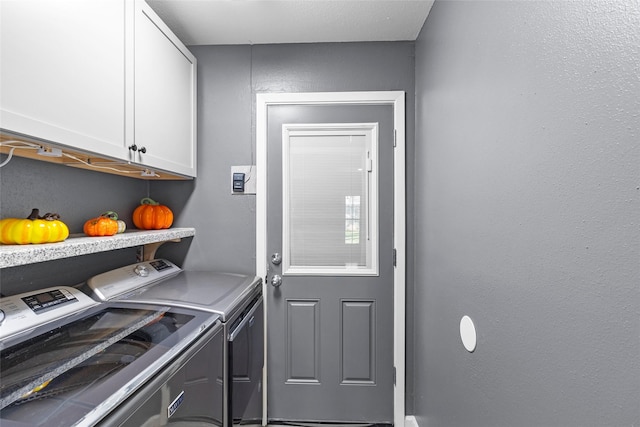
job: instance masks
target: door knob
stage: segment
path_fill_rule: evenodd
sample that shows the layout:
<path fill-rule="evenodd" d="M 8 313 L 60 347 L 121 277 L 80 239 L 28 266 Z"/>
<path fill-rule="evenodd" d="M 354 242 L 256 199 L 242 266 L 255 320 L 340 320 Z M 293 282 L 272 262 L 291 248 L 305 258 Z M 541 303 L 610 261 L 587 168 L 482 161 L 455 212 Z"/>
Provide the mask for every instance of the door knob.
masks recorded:
<path fill-rule="evenodd" d="M 279 275 L 274 275 L 271 279 L 271 285 L 275 287 L 279 287 L 282 283 L 282 277 Z"/>
<path fill-rule="evenodd" d="M 275 265 L 280 265 L 282 261 L 282 257 L 279 253 L 275 252 L 277 253 L 273 253 L 271 257 L 271 262 Z"/>

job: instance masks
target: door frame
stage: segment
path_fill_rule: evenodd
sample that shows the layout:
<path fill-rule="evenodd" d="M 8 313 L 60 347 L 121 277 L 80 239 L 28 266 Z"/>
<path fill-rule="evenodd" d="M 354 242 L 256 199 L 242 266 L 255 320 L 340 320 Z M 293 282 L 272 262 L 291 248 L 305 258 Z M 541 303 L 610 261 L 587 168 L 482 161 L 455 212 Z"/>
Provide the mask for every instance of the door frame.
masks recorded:
<path fill-rule="evenodd" d="M 394 321 L 393 332 L 393 361 L 395 369 L 394 391 L 393 396 L 394 426 L 404 426 L 405 420 L 405 355 L 406 253 L 406 198 L 405 194 L 406 182 L 405 172 L 406 168 L 405 149 L 405 91 L 369 91 L 365 92 L 325 92 L 303 93 L 256 93 L 256 163 L 257 171 L 256 194 L 256 275 L 265 278 L 267 273 L 267 156 L 267 115 L 269 105 L 388 105 L 393 106 L 394 122 L 394 217 L 393 244 L 395 252 L 395 261 L 393 291 L 393 317 Z M 267 423 L 267 347 L 265 330 L 265 359 L 263 379 L 263 426 Z M 263 294 L 267 294 L 268 286 L 265 279 L 263 283 Z M 268 309 L 265 303 L 265 329 Z"/>

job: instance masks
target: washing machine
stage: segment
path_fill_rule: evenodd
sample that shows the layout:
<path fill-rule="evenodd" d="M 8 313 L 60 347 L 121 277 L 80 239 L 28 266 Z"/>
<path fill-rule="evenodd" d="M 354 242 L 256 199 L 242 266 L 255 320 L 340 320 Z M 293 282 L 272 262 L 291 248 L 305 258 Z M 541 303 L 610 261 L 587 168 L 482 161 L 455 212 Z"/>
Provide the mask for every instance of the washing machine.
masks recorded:
<path fill-rule="evenodd" d="M 262 425 L 263 402 L 262 385 L 264 358 L 264 311 L 261 278 L 254 276 L 222 272 L 202 271 L 184 271 L 168 260 L 156 259 L 127 266 L 98 275 L 88 280 L 86 292 L 98 301 L 117 301 L 121 303 L 149 304 L 203 311 L 219 315 L 222 323 L 226 342 L 223 353 L 224 367 L 220 380 L 223 386 L 224 427 L 252 424 Z"/>
<path fill-rule="evenodd" d="M 130 427 L 175 425 L 186 426 L 222 426 L 224 412 L 222 396 L 217 390 L 218 379 L 223 369 L 224 328 L 220 316 L 214 313 L 165 305 L 143 304 L 99 303 L 76 288 L 60 286 L 7 297 L 0 299 L 0 424 L 4 427 L 35 426 L 58 427 L 83 426 L 123 426 Z"/>

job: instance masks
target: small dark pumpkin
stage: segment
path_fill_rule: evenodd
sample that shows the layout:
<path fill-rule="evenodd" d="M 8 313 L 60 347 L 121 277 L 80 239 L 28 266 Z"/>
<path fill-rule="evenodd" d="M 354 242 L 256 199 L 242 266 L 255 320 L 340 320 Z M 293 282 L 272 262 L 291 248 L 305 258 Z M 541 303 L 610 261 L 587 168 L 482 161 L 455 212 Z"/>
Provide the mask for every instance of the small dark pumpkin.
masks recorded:
<path fill-rule="evenodd" d="M 92 237 L 99 236 L 111 236 L 117 234 L 119 227 L 117 213 L 110 211 L 98 217 L 87 220 L 82 228 L 85 234 Z"/>

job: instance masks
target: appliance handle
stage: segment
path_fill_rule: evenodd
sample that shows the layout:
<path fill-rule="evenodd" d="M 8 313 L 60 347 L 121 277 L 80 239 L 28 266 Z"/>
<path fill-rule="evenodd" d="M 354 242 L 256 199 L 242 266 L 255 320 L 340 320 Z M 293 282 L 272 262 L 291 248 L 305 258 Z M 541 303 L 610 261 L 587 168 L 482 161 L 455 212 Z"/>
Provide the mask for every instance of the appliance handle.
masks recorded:
<path fill-rule="evenodd" d="M 237 326 L 234 330 L 229 333 L 228 340 L 229 342 L 233 342 L 240 332 L 253 317 L 253 315 L 257 309 L 263 302 L 263 298 L 261 295 L 260 297 L 253 306 L 243 319 Z"/>

